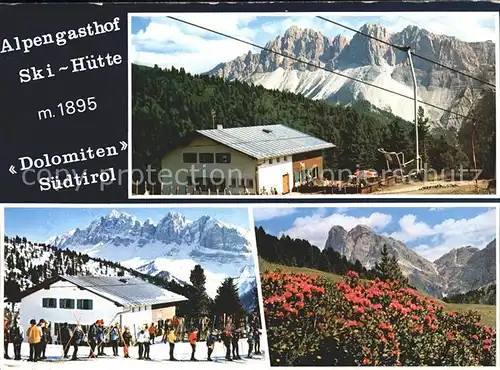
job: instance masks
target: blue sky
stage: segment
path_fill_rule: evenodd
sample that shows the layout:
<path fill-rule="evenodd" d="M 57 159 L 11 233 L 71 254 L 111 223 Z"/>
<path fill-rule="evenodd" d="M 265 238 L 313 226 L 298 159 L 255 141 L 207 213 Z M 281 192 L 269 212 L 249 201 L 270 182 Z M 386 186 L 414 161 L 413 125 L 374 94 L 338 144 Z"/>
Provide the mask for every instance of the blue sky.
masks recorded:
<path fill-rule="evenodd" d="M 144 221 L 149 218 L 157 222 L 170 211 L 175 211 L 184 214 L 186 218 L 193 221 L 203 215 L 209 215 L 223 222 L 248 230 L 249 229 L 248 210 L 244 208 L 239 209 L 217 208 L 190 208 L 5 208 L 5 234 L 12 237 L 18 235 L 34 242 L 42 242 L 53 236 L 63 234 L 77 227 L 81 229 L 85 228 L 93 221 L 110 213 L 113 209 L 136 216 L 139 220 Z"/>
<path fill-rule="evenodd" d="M 261 226 L 269 233 L 275 235 L 285 234 L 295 238 L 304 239 L 323 249 L 329 231 L 332 226 L 341 225 L 348 231 L 354 227 L 361 224 L 369 226 L 374 229 L 377 233 L 392 237 L 403 242 L 418 253 L 428 259 L 433 261 L 452 249 L 470 245 L 482 249 L 492 240 L 496 237 L 498 227 L 496 223 L 496 208 L 473 207 L 433 208 L 411 207 L 358 207 L 354 208 L 254 208 L 255 226 Z"/>
<path fill-rule="evenodd" d="M 167 18 L 168 15 L 264 46 L 266 42 L 284 33 L 290 26 L 295 25 L 301 28 L 311 28 L 321 32 L 328 37 L 333 37 L 339 34 L 352 38 L 352 32 L 315 17 L 319 15 L 356 29 L 367 23 L 379 23 L 390 32 L 398 32 L 410 25 L 424 28 L 433 33 L 454 36 L 465 41 L 475 41 L 496 40 L 499 32 L 495 30 L 498 14 L 473 12 L 465 13 L 432 13 L 414 12 L 410 13 L 356 13 L 352 15 L 336 13 L 302 14 L 282 13 L 269 13 L 273 15 L 242 13 L 207 13 L 175 14 L 159 13 L 153 17 L 132 16 L 131 55 L 132 62 L 144 65 L 158 65 L 162 67 L 183 67 L 187 72 L 200 73 L 208 71 L 220 62 L 227 62 L 250 51 L 251 46 Z"/>

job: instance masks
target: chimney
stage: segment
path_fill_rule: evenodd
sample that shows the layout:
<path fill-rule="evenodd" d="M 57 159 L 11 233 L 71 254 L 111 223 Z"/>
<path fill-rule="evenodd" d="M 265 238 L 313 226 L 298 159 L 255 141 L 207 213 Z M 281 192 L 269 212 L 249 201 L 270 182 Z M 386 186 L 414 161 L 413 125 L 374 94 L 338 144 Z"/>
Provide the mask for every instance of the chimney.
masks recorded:
<path fill-rule="evenodd" d="M 222 130 L 223 129 L 223 125 L 221 124 L 217 124 L 217 130 Z"/>

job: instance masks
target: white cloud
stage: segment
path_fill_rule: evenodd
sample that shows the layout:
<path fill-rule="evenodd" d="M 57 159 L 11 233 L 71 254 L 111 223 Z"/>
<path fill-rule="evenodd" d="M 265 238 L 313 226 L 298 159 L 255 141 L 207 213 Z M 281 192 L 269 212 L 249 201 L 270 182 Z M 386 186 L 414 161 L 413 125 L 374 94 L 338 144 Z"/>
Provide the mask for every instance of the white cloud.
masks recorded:
<path fill-rule="evenodd" d="M 220 37 L 207 40 L 207 36 L 213 36 L 207 32 L 197 28 L 180 23 L 165 17 L 154 17 L 146 28 L 131 36 L 131 62 L 151 66 L 155 64 L 161 67 L 169 67 L 174 66 L 178 68 L 182 67 L 189 72 L 196 73 L 205 72 L 219 63 L 231 60 L 237 56 L 248 52 L 250 46 L 227 38 Z M 244 25 L 251 21 L 254 17 L 235 16 L 222 20 L 222 14 L 212 14 L 208 16 L 204 14 L 190 14 L 189 17 L 179 16 L 178 18 L 235 36 L 243 39 L 250 40 L 255 32 Z"/>
<path fill-rule="evenodd" d="M 433 235 L 434 233 L 433 229 L 429 226 L 423 222 L 417 221 L 417 216 L 409 214 L 402 217 L 398 222 L 400 230 L 389 235 L 394 238 L 403 242 L 411 241 L 416 239 Z"/>
<path fill-rule="evenodd" d="M 284 230 L 282 233 L 293 238 L 303 239 L 307 240 L 312 244 L 320 248 L 323 248 L 328 236 L 328 232 L 333 226 L 338 225 L 342 226 L 348 231 L 358 225 L 366 225 L 380 232 L 391 222 L 392 218 L 390 215 L 376 212 L 368 216 L 364 217 L 355 217 L 340 213 L 335 213 L 327 216 L 323 213 L 316 213 L 310 216 L 299 217 L 294 220 L 293 224 L 288 230 Z"/>
<path fill-rule="evenodd" d="M 426 244 L 415 246 L 414 250 L 428 260 L 433 261 L 455 248 L 470 246 L 476 247 L 480 249 L 484 248 L 489 242 L 495 238 L 497 233 L 496 214 L 496 209 L 491 209 L 475 217 L 467 219 L 447 219 L 438 224 L 431 226 L 422 221 L 418 221 L 414 215 L 406 215 L 401 218 L 399 222 L 400 230 L 390 235 L 404 242 L 416 241 L 423 238 L 430 237 Z"/>
<path fill-rule="evenodd" d="M 283 208 L 276 207 L 271 208 L 253 208 L 253 215 L 255 221 L 265 221 L 277 218 L 283 217 L 294 214 L 297 210 L 295 208 L 281 207 Z"/>
<path fill-rule="evenodd" d="M 429 211 L 432 212 L 436 212 L 444 210 L 446 208 L 438 207 L 432 207 L 434 208 L 430 208 Z"/>
<path fill-rule="evenodd" d="M 193 73 L 201 73 L 209 70 L 219 63 L 229 61 L 248 52 L 252 47 L 243 43 L 216 35 L 207 31 L 169 19 L 165 15 L 154 17 L 146 28 L 131 36 L 132 47 L 131 52 L 131 60 L 135 63 L 147 65 L 157 64 L 162 67 L 182 67 L 187 71 Z M 482 41 L 489 40 L 498 41 L 498 32 L 487 24 L 497 17 L 496 13 L 464 12 L 438 13 L 411 12 L 413 13 L 359 13 L 349 16 L 344 14 L 340 16 L 336 13 L 325 13 L 320 15 L 358 30 L 365 23 L 379 23 L 392 32 L 400 31 L 408 25 L 415 25 L 437 34 L 445 34 L 466 41 Z M 170 14 L 177 18 L 264 46 L 266 42 L 283 33 L 293 24 L 303 28 L 310 28 L 320 31 L 330 38 L 340 33 L 350 36 L 350 32 L 331 23 L 321 20 L 310 14 L 296 15 L 292 16 L 288 13 L 273 13 L 272 18 L 268 14 L 224 13 L 192 13 L 188 14 Z M 250 24 L 260 16 L 260 22 L 258 26 Z"/>

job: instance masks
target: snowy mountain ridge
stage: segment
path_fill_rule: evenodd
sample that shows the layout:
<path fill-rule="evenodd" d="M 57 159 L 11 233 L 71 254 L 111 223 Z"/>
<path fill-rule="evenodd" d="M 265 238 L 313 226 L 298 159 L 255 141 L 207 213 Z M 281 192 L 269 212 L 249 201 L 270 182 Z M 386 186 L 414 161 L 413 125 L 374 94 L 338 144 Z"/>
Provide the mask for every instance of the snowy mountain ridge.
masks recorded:
<path fill-rule="evenodd" d="M 393 34 L 379 24 L 364 24 L 359 32 L 349 39 L 340 34 L 332 38 L 324 35 L 319 31 L 292 26 L 283 34 L 267 42 L 264 51 L 250 52 L 231 61 L 220 63 L 205 74 L 262 86 L 267 89 L 287 91 L 316 100 L 324 100 L 344 104 L 351 104 L 360 99 L 366 100 L 376 107 L 390 112 L 406 120 L 412 120 L 413 89 L 412 76 L 407 53 L 390 46 L 384 43 L 411 47 L 412 52 L 428 60 L 414 57 L 413 61 L 418 89 L 418 98 L 443 108 L 467 115 L 473 108 L 472 102 L 481 97 L 485 85 L 438 65 L 446 65 L 491 83 L 495 82 L 495 43 L 491 41 L 477 42 L 465 42 L 451 36 L 436 34 L 415 26 L 409 26 Z M 440 110 L 424 106 L 433 126 L 459 127 L 460 123 L 452 116 Z M 392 91 L 396 94 L 381 90 L 359 81 L 366 82 Z M 307 64 L 285 57 L 291 56 Z M 396 95 L 405 94 L 409 99 Z M 427 60 L 435 61 L 439 64 L 431 63 Z"/>
<path fill-rule="evenodd" d="M 117 262 L 124 266 L 146 274 L 156 275 L 182 283 L 189 282 L 190 270 L 199 263 L 205 271 L 207 279 L 206 285 L 208 294 L 213 297 L 220 283 L 227 277 L 233 277 L 238 284 L 242 296 L 255 286 L 255 272 L 251 245 L 248 231 L 222 222 L 212 217 L 205 215 L 193 221 L 187 219 L 181 212 L 168 212 L 157 224 L 150 219 L 143 221 L 128 213 L 112 210 L 109 214 L 92 221 L 87 227 L 79 228 L 62 235 L 51 237 L 45 243 L 64 249 L 80 252 L 90 256 Z"/>

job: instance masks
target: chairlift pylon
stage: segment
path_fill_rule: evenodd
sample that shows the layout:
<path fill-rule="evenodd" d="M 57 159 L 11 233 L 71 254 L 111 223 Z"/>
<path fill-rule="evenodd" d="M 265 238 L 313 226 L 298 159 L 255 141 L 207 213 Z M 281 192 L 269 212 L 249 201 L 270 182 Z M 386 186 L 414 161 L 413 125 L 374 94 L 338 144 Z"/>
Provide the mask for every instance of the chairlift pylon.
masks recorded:
<path fill-rule="evenodd" d="M 415 158 L 405 162 L 405 156 L 403 152 L 397 152 L 391 151 L 389 152 L 380 147 L 377 151 L 383 154 L 386 160 L 387 171 L 389 171 L 399 176 L 407 176 L 406 171 L 406 167 L 415 161 Z M 394 161 L 395 158 L 397 161 L 397 168 L 395 169 L 391 168 L 390 162 Z M 421 157 L 419 160 L 421 161 Z M 422 166 L 419 167 L 422 168 Z"/>

